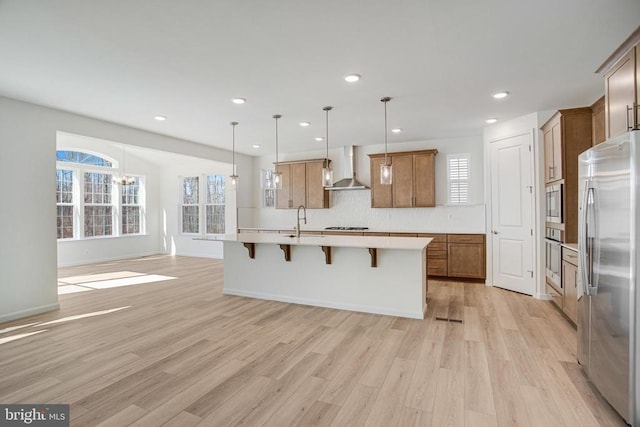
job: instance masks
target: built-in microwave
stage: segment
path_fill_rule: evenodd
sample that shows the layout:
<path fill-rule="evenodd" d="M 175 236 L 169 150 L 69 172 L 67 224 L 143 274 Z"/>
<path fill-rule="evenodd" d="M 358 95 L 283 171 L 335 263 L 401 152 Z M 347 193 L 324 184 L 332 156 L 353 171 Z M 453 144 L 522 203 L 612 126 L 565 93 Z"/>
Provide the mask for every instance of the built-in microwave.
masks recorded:
<path fill-rule="evenodd" d="M 562 196 L 563 197 L 563 183 L 554 183 L 546 186 L 546 221 L 554 223 L 562 223 L 563 221 Z"/>

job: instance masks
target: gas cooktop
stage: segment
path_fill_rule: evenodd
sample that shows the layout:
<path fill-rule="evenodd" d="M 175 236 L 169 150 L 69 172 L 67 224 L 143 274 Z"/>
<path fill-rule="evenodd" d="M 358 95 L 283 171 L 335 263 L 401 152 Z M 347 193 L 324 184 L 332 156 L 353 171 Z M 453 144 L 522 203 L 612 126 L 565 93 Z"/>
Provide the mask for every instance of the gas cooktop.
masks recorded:
<path fill-rule="evenodd" d="M 368 230 L 368 227 L 346 227 L 334 226 L 332 227 L 325 227 L 325 230 L 340 230 L 353 231 L 357 231 Z"/>

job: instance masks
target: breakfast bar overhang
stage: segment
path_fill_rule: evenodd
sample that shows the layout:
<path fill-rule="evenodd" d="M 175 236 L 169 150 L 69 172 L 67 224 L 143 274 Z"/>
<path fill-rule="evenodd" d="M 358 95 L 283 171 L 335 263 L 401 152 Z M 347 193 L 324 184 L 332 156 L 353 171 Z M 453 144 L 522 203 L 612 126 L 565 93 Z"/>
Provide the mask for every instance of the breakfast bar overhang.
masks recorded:
<path fill-rule="evenodd" d="M 224 278 L 223 293 L 227 294 L 370 313 L 422 319 L 426 310 L 427 273 L 426 249 L 432 238 L 325 235 L 303 235 L 299 237 L 292 235 L 269 233 L 241 233 L 224 237 Z"/>

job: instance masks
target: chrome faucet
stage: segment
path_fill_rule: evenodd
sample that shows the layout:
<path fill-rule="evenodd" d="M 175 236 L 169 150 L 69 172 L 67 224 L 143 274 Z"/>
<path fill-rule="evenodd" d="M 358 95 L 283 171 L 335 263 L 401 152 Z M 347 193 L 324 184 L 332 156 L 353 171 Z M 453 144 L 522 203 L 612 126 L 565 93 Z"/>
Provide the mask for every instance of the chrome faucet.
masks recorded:
<path fill-rule="evenodd" d="M 300 219 L 303 219 L 305 225 L 307 222 L 306 213 L 306 209 L 304 205 L 300 205 L 297 209 L 297 216 L 296 233 L 296 237 L 299 238 L 300 236 Z M 300 209 L 303 209 L 304 214 L 304 218 L 300 218 Z"/>

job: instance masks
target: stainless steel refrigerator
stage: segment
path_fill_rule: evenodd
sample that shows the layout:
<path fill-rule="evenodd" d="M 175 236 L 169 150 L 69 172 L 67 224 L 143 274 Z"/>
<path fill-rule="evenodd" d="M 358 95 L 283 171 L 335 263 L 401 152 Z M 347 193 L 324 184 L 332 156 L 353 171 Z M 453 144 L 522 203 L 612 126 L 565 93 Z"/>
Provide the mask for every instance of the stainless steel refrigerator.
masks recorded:
<path fill-rule="evenodd" d="M 579 255 L 578 306 L 578 359 L 592 383 L 615 409 L 629 424 L 640 426 L 640 368 L 638 335 L 640 322 L 638 282 L 640 227 L 640 131 L 634 131 L 611 139 L 586 151 L 579 156 Z"/>

